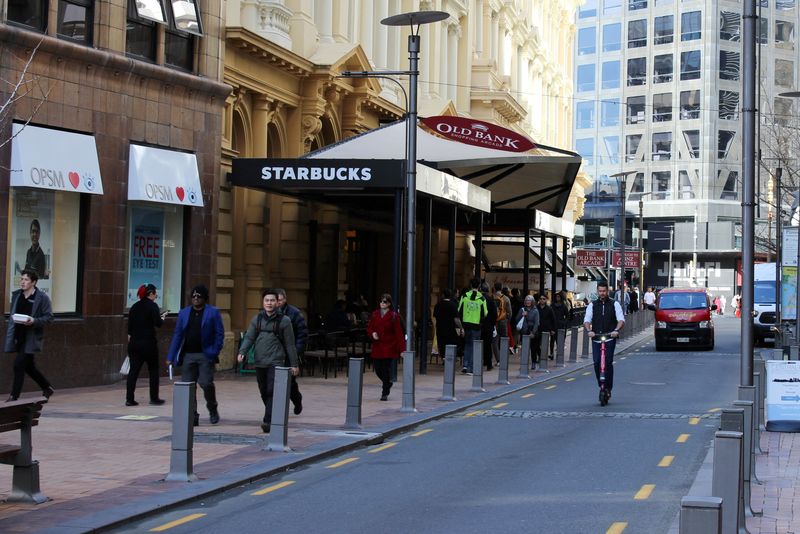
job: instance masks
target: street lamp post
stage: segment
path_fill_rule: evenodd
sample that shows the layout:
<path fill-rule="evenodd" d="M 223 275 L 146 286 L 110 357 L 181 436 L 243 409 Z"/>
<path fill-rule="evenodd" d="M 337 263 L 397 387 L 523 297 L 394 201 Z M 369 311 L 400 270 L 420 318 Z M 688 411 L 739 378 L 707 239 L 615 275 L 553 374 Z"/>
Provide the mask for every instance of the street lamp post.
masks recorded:
<path fill-rule="evenodd" d="M 644 279 L 644 257 L 643 234 L 643 197 L 652 194 L 652 192 L 645 192 L 640 195 L 638 203 L 639 213 L 639 243 L 640 255 L 639 278 L 640 295 L 643 295 L 645 290 Z"/>
<path fill-rule="evenodd" d="M 635 174 L 637 171 L 623 171 L 610 176 L 618 180 L 620 191 L 620 195 L 621 209 L 620 214 L 621 222 L 620 249 L 620 267 L 621 279 L 619 283 L 620 287 L 618 294 L 619 302 L 624 311 L 624 294 L 625 272 L 625 257 L 626 217 L 626 177 L 631 174 Z"/>

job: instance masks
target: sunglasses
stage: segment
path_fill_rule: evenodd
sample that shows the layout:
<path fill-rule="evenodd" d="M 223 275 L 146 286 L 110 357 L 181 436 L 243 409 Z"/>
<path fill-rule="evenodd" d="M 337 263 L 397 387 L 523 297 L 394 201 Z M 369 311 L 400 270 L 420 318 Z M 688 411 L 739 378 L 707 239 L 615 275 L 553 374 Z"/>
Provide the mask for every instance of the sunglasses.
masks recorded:
<path fill-rule="evenodd" d="M 190 296 L 193 298 L 204 299 L 204 296 L 198 293 L 194 293 Z"/>
<path fill-rule="evenodd" d="M 381 299 L 380 302 L 383 303 L 392 303 L 389 300 L 385 299 Z"/>

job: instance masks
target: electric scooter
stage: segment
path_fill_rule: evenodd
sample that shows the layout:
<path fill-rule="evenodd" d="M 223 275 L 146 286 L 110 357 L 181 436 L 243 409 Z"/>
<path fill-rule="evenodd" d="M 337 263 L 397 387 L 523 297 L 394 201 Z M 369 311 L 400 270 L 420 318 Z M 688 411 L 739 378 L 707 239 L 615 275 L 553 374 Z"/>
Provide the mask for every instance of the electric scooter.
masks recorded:
<path fill-rule="evenodd" d="M 610 395 L 610 391 L 606 389 L 606 379 L 605 375 L 606 369 L 606 342 L 611 339 L 611 335 L 607 333 L 600 334 L 596 334 L 592 340 L 596 343 L 600 343 L 601 347 L 600 369 L 599 376 L 600 387 L 599 396 L 599 401 L 601 406 L 606 406 L 608 403 Z"/>

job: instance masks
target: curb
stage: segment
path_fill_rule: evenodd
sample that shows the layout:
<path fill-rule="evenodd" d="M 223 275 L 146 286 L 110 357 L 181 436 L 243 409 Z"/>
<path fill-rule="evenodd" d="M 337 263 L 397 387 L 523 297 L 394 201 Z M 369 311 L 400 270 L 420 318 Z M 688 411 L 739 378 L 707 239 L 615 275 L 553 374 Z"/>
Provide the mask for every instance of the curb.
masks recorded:
<path fill-rule="evenodd" d="M 415 414 L 380 426 L 356 430 L 366 436 L 358 439 L 336 439 L 312 446 L 300 453 L 289 453 L 283 456 L 265 460 L 225 473 L 214 478 L 175 487 L 170 491 L 147 497 L 68 521 L 40 531 L 47 534 L 62 534 L 103 532 L 205 498 L 311 463 L 349 451 L 384 442 L 388 438 L 405 432 L 415 427 L 444 418 L 458 412 L 525 389 L 533 385 L 547 382 L 586 368 L 593 365 L 591 359 L 581 362 L 580 356 L 575 367 L 556 371 L 515 384 L 509 385 L 463 401 L 454 401 L 428 412 Z M 617 354 L 623 354 L 651 339 L 648 328 L 631 339 L 630 345 L 621 348 Z"/>

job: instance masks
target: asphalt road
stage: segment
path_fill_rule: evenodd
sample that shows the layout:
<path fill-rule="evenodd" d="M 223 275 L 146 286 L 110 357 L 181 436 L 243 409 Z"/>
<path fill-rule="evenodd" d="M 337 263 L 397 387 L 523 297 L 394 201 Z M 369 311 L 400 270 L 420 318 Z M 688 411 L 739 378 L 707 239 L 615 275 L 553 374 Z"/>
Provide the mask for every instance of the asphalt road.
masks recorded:
<path fill-rule="evenodd" d="M 652 342 L 615 359 L 615 386 L 610 405 L 602 409 L 597 402 L 597 385 L 589 367 L 424 426 L 385 443 L 317 463 L 125 527 L 116 532 L 139 532 L 156 529 L 173 533 L 236 533 L 257 532 L 300 533 L 487 532 L 652 533 L 667 532 L 678 513 L 680 498 L 687 493 L 706 454 L 719 422 L 718 411 L 735 400 L 739 373 L 739 321 L 728 317 L 718 320 L 716 349 L 712 352 L 655 352 Z"/>

